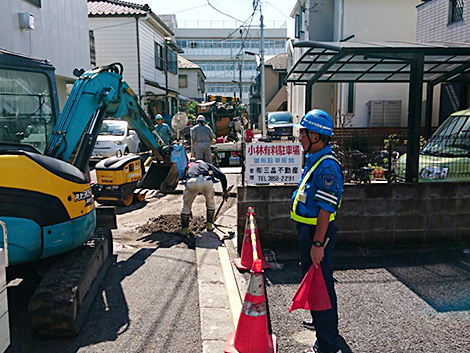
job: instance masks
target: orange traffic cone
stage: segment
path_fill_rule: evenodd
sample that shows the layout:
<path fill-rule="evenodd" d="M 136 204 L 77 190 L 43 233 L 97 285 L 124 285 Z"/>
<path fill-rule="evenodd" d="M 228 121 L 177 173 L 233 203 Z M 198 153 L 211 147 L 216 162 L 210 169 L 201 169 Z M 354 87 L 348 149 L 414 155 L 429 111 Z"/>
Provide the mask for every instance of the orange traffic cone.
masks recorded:
<path fill-rule="evenodd" d="M 224 351 L 226 353 L 276 353 L 277 343 L 277 339 L 275 335 L 269 334 L 268 329 L 266 300 L 262 267 L 262 261 L 258 259 L 254 261 L 249 285 L 236 330 L 236 331 L 229 334 Z"/>
<path fill-rule="evenodd" d="M 235 266 L 240 270 L 246 271 L 251 269 L 253 265 L 253 252 L 251 234 L 252 230 L 250 226 L 250 216 L 252 216 L 252 222 L 254 226 L 254 230 L 256 238 L 256 249 L 258 258 L 262 260 L 263 269 L 267 269 L 271 267 L 268 262 L 263 255 L 259 238 L 257 224 L 256 226 L 255 212 L 253 207 L 249 207 L 248 209 L 243 242 L 242 247 L 241 258 L 235 258 L 234 261 Z"/>

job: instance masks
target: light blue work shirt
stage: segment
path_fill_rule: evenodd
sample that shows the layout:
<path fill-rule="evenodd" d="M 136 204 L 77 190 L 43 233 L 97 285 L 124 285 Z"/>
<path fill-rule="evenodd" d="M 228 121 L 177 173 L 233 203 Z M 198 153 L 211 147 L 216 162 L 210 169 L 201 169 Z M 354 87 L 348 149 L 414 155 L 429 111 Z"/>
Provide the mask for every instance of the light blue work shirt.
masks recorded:
<path fill-rule="evenodd" d="M 334 159 L 325 159 L 318 166 L 310 177 L 306 184 L 304 192 L 306 196 L 304 202 L 298 201 L 296 213 L 300 216 L 308 218 L 317 218 L 321 209 L 331 213 L 336 212 L 339 207 L 343 191 L 343 177 L 340 165 Z M 307 154 L 305 165 L 301 179 L 296 190 L 294 191 L 291 202 L 291 208 L 301 183 L 303 179 L 313 165 L 323 156 L 328 154 L 333 155 L 332 148 L 328 145 L 318 152 L 311 154 Z"/>
<path fill-rule="evenodd" d="M 165 123 L 160 124 L 162 125 L 155 125 L 154 132 L 157 132 L 165 143 L 167 145 L 169 145 L 170 139 L 171 134 L 172 136 L 172 131 L 170 127 Z"/>

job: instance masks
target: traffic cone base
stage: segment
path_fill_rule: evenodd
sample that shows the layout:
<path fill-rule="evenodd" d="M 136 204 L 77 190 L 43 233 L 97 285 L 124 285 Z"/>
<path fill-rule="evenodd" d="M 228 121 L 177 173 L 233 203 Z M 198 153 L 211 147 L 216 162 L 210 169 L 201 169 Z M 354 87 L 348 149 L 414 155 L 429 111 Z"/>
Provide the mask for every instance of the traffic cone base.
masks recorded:
<path fill-rule="evenodd" d="M 240 258 L 235 258 L 234 261 L 234 265 L 241 271 L 247 271 L 251 270 L 251 266 L 249 267 L 243 265 L 242 263 L 242 259 Z M 261 258 L 263 262 L 263 270 L 271 268 L 270 267 L 270 265 L 268 261 L 262 256 Z"/>
<path fill-rule="evenodd" d="M 268 350 L 264 352 L 241 352 L 237 351 L 234 347 L 234 344 L 235 332 L 231 332 L 228 337 L 224 351 L 224 353 L 276 353 L 277 351 L 276 346 L 277 348 L 277 337 L 273 334 L 268 336 L 271 342 L 270 341 L 270 346 Z"/>

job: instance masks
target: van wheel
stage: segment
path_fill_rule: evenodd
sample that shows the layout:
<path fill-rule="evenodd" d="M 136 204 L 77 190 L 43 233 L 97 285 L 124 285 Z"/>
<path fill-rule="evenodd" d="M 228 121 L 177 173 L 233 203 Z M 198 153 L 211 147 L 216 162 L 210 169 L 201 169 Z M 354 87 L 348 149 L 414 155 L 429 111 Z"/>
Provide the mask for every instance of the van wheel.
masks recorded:
<path fill-rule="evenodd" d="M 124 152 L 124 156 L 125 155 L 129 154 L 129 150 L 128 147 L 126 147 Z"/>

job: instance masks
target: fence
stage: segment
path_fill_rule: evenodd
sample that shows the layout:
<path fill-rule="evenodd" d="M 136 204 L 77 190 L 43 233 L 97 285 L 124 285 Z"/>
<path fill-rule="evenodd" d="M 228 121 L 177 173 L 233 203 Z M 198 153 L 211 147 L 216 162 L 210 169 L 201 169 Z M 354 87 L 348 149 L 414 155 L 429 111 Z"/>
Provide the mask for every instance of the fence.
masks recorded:
<path fill-rule="evenodd" d="M 406 169 L 406 159 L 403 155 L 407 148 L 407 128 L 382 127 L 384 128 L 351 128 L 335 129 L 333 144 L 336 153 L 341 157 L 345 174 L 345 182 L 367 183 L 372 179 L 386 179 L 390 181 L 404 181 Z M 421 150 L 418 169 L 420 180 L 436 180 L 443 179 L 447 181 L 470 180 L 470 130 L 466 128 L 458 128 L 454 126 L 443 126 L 438 134 L 433 135 L 428 142 L 421 138 L 420 145 Z M 420 133 L 424 136 L 424 128 Z M 470 118 L 467 124 L 470 124 Z"/>

